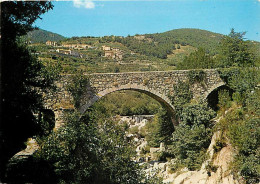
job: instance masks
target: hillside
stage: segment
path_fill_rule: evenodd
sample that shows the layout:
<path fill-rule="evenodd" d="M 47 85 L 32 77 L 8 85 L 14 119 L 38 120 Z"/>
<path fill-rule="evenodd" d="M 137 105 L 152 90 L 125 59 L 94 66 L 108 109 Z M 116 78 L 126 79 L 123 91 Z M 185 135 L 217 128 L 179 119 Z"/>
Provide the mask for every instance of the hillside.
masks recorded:
<path fill-rule="evenodd" d="M 32 44 L 39 53 L 39 58 L 44 61 L 61 62 L 63 68 L 65 73 L 69 73 L 80 70 L 90 73 L 122 72 L 141 71 L 162 71 L 173 70 L 179 67 L 186 57 L 200 48 L 204 48 L 208 59 L 216 58 L 217 52 L 220 50 L 219 43 L 223 35 L 204 30 L 194 29 L 178 29 L 160 33 L 150 34 L 130 36 L 125 37 L 117 36 L 91 37 L 92 36 L 79 37 L 63 38 L 57 46 L 49 46 L 45 45 L 44 41 L 49 40 L 53 40 L 58 37 L 56 34 L 41 30 L 35 31 L 30 33 L 31 38 L 45 40 L 39 45 Z M 255 49 L 259 49 L 259 42 L 250 41 L 249 43 L 254 47 L 256 53 L 260 53 Z M 193 63 L 194 59 L 195 56 L 189 60 Z M 201 59 L 203 57 L 203 52 L 200 52 Z M 65 52 L 71 52 L 69 54 Z"/>
<path fill-rule="evenodd" d="M 60 41 L 65 39 L 65 37 L 56 33 L 50 32 L 45 30 L 39 29 L 40 30 L 35 30 L 28 33 L 27 35 L 29 40 L 33 43 L 44 43 L 49 40 L 52 41 Z"/>
<path fill-rule="evenodd" d="M 191 29 L 185 28 L 187 29 L 178 29 L 165 32 L 163 33 L 146 35 L 151 38 L 156 42 L 160 42 L 163 41 L 179 43 L 183 45 L 189 45 L 197 48 L 201 47 L 204 48 L 210 52 L 210 53 L 215 54 L 217 45 L 223 36 L 223 35 L 204 30 L 196 29 Z"/>
<path fill-rule="evenodd" d="M 122 44 L 131 50 L 135 52 L 143 55 L 150 56 L 162 59 L 167 59 L 169 55 L 173 54 L 175 49 L 180 49 L 181 46 L 191 46 L 195 48 L 199 48 L 201 47 L 213 55 L 217 53 L 216 51 L 217 46 L 223 35 L 215 33 L 208 31 L 196 29 L 177 29 L 166 32 L 162 33 L 148 34 L 131 36 L 123 37 L 114 37 L 116 36 L 102 37 L 100 42 L 118 42 Z"/>

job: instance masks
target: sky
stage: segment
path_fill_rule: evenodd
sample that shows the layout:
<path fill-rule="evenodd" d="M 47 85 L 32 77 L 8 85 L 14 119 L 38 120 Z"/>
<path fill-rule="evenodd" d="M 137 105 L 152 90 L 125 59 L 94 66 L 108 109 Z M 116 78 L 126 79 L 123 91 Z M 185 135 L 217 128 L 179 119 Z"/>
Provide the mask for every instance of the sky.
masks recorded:
<path fill-rule="evenodd" d="M 233 27 L 236 32 L 246 32 L 245 38 L 251 40 L 260 41 L 260 0 L 134 0 L 130 1 L 122 0 L 98 0 L 94 1 L 90 0 L 74 0 L 72 1 L 57 1 L 53 2 L 54 8 L 48 12 L 42 15 L 42 19 L 37 20 L 35 24 L 39 28 L 60 34 L 67 37 L 78 36 L 106 36 L 111 35 L 122 36 L 151 33 L 159 33 L 175 29 L 184 28 L 197 28 L 227 35 Z"/>

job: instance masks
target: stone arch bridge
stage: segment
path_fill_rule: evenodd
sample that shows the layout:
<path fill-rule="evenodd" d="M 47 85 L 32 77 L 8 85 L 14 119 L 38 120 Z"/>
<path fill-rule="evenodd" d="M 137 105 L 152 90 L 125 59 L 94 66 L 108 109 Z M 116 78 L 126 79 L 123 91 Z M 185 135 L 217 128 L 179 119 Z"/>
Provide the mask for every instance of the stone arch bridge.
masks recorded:
<path fill-rule="evenodd" d="M 80 100 L 79 110 L 82 114 L 95 102 L 104 96 L 110 93 L 121 90 L 135 90 L 147 94 L 161 103 L 173 117 L 174 113 L 174 107 L 168 96 L 170 94 L 174 94 L 173 87 L 175 85 L 180 81 L 184 82 L 189 80 L 197 74 L 200 73 L 203 78 L 203 82 L 193 81 L 190 85 L 190 89 L 193 94 L 193 98 L 198 99 L 206 99 L 211 92 L 221 86 L 225 85 L 224 81 L 220 77 L 218 71 L 213 69 L 209 69 L 205 70 L 185 70 L 163 71 L 141 72 L 113 73 L 101 73 L 89 74 L 87 75 L 89 79 L 84 90 L 84 94 Z M 61 79 L 57 84 L 59 89 L 57 93 L 53 94 L 46 94 L 46 108 L 54 110 L 56 120 L 60 123 L 62 117 L 63 111 L 74 108 L 73 103 L 73 98 L 66 89 L 66 85 L 71 82 L 71 75 L 65 75 Z"/>

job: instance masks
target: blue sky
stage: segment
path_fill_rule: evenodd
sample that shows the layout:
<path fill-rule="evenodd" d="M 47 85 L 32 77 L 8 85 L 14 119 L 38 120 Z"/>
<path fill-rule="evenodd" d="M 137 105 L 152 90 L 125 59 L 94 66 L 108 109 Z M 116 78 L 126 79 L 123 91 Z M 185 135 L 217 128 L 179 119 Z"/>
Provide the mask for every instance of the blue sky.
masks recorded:
<path fill-rule="evenodd" d="M 72 1 L 59 1 L 53 2 L 54 8 L 42 16 L 42 20 L 37 20 L 35 25 L 43 29 L 57 33 L 67 37 L 78 36 L 99 36 L 112 35 L 123 36 L 150 33 L 160 33 L 174 29 L 185 28 L 194 28 L 203 29 L 223 34 L 228 34 L 233 27 L 238 32 L 246 31 L 247 33 L 245 37 L 250 40 L 260 41 L 260 0 L 169 0 L 165 1 L 153 0 L 148 0 L 142 1 L 138 0 L 132 1 L 118 0 L 114 1 L 108 0 L 102 1 L 78 0 Z"/>

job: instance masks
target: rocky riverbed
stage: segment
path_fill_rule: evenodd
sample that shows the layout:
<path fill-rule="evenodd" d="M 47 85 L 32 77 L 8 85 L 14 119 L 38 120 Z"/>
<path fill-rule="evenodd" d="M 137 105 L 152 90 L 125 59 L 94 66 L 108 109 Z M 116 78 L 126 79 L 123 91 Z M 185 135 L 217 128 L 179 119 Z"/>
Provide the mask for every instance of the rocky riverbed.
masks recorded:
<path fill-rule="evenodd" d="M 224 147 L 215 155 L 213 147 L 216 144 L 216 140 L 220 137 L 220 132 L 215 132 L 212 138 L 211 143 L 207 151 L 209 156 L 208 160 L 206 160 L 198 171 L 189 171 L 186 167 L 176 172 L 171 171 L 171 165 L 175 163 L 175 159 L 168 159 L 168 161 L 163 162 L 158 160 L 155 156 L 159 153 L 165 151 L 164 143 L 160 143 L 160 147 L 155 148 L 151 147 L 150 148 L 145 155 L 143 151 L 147 146 L 147 142 L 145 138 L 140 136 L 143 127 L 153 119 L 153 116 L 147 116 L 143 115 L 141 116 L 125 116 L 117 117 L 120 124 L 125 123 L 129 126 L 129 130 L 135 129 L 135 133 L 131 132 L 126 132 L 127 137 L 134 140 L 136 144 L 136 156 L 134 160 L 142 165 L 147 175 L 151 176 L 156 175 L 162 179 L 163 183 L 172 184 L 225 184 L 236 184 L 243 183 L 242 179 L 239 181 L 234 178 L 229 168 L 229 164 L 232 160 L 234 153 L 232 146 L 228 144 Z M 214 165 L 214 169 L 208 169 L 210 164 Z"/>

